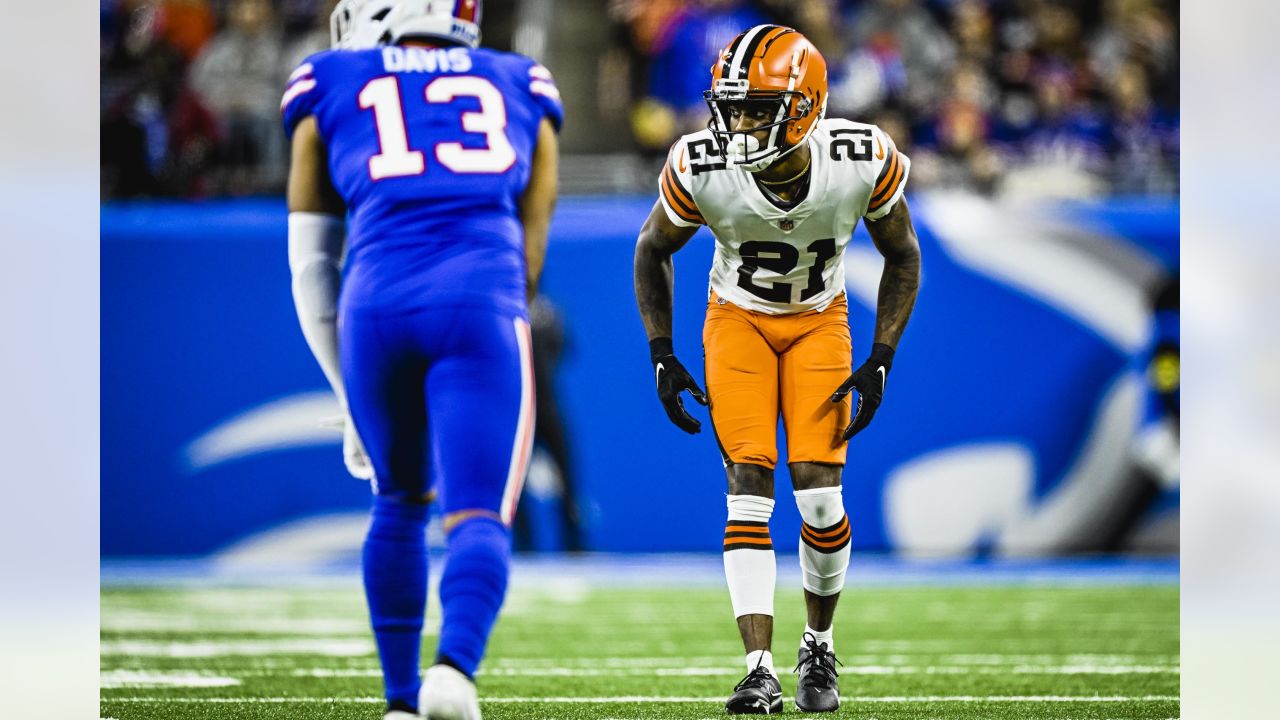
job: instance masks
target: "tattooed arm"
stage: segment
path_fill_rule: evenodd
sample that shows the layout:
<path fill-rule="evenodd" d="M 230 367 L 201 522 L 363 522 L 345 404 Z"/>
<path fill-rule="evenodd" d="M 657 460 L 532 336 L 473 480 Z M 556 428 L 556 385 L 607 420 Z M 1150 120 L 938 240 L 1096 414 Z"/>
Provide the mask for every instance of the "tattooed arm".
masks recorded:
<path fill-rule="evenodd" d="M 874 342 L 896 348 L 914 307 L 920 280 L 920 249 L 905 196 L 885 216 L 865 223 L 875 245 L 885 259 L 879 290 Z"/>
<path fill-rule="evenodd" d="M 651 341 L 660 338 L 670 339 L 672 334 L 672 317 L 674 272 L 672 255 L 686 244 L 698 227 L 679 227 L 669 220 L 659 200 L 654 206 L 640 232 L 636 247 L 634 263 L 634 281 L 636 298 L 647 336 Z"/>
<path fill-rule="evenodd" d="M 670 221 L 659 200 L 654 206 L 639 235 L 634 260 L 634 279 L 636 298 L 649 343 L 658 394 L 669 419 L 680 428 L 691 434 L 699 432 L 700 422 L 688 414 L 679 395 L 686 390 L 699 403 L 707 405 L 706 396 L 693 378 L 675 357 L 671 340 L 674 272 L 672 255 L 687 243 L 698 227 L 680 227 Z"/>
<path fill-rule="evenodd" d="M 842 434 L 843 440 L 848 440 L 868 425 L 882 400 L 887 374 L 892 365 L 895 350 L 914 307 L 920 280 L 920 250 L 905 196 L 883 218 L 867 221 L 867 227 L 874 243 L 885 259 L 878 295 L 876 328 L 870 357 L 832 394 L 831 401 L 838 403 L 856 389 L 859 399 L 850 414 L 850 422 Z"/>

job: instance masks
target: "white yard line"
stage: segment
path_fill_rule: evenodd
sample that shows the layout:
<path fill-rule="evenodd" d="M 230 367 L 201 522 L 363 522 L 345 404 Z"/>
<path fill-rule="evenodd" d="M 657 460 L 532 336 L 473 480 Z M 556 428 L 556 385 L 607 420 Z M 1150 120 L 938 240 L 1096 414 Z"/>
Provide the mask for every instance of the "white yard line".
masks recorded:
<path fill-rule="evenodd" d="M 376 649 L 371 639 L 359 638 L 342 639 L 336 638 L 320 639 L 248 640 L 206 641 L 182 642 L 113 640 L 101 642 L 100 656 L 139 656 L 193 658 L 248 655 L 256 656 L 290 654 L 342 657 L 373 655 Z"/>
<path fill-rule="evenodd" d="M 1081 675 L 1180 674 L 1180 667 L 1167 665 L 1104 666 L 1063 665 L 999 667 L 991 666 L 958 666 L 942 665 L 920 666 L 872 665 L 851 665 L 839 668 L 842 675 L 971 675 Z M 491 677 L 625 677 L 740 676 L 743 670 L 731 664 L 705 667 L 657 667 L 613 668 L 559 667 L 502 667 L 480 670 L 479 675 Z M 381 671 L 375 668 L 297 668 L 289 674 L 298 677 L 340 678 L 359 677 L 381 677 Z M 241 677 L 264 675 L 279 675 L 279 672 L 250 671 L 236 674 Z"/>
<path fill-rule="evenodd" d="M 115 670 L 100 673 L 100 688 L 146 688 L 169 687 L 224 687 L 240 685 L 239 678 L 183 671 L 177 672 L 157 672 L 122 670 Z"/>
<path fill-rule="evenodd" d="M 847 703 L 886 704 L 934 703 L 1107 703 L 1130 702 L 1180 702 L 1178 695 L 1143 695 L 1139 696 L 842 696 L 841 701 Z M 140 697 L 103 697 L 102 702 L 215 703 L 274 704 L 311 703 L 385 703 L 384 697 L 257 697 L 235 698 L 210 697 L 206 698 Z M 724 697 L 607 696 L 603 697 L 497 697 L 480 699 L 482 703 L 505 704 L 528 703 L 578 704 L 599 703 L 723 703 Z"/>
<path fill-rule="evenodd" d="M 1050 654 L 975 654 L 887 653 L 883 654 L 855 653 L 846 657 L 841 653 L 842 658 L 851 664 L 866 665 L 884 664 L 889 665 L 922 666 L 917 658 L 923 655 L 928 657 L 931 665 L 992 665 L 1013 666 L 1036 665 L 1095 665 L 1100 666 L 1177 665 L 1179 658 L 1177 654 L 1160 653 L 1144 654 L 1090 654 L 1072 653 Z M 739 665 L 742 656 L 730 654 L 687 657 L 655 656 L 549 658 L 545 657 L 498 657 L 486 661 L 488 667 L 513 668 L 547 667 L 622 668 Z"/>

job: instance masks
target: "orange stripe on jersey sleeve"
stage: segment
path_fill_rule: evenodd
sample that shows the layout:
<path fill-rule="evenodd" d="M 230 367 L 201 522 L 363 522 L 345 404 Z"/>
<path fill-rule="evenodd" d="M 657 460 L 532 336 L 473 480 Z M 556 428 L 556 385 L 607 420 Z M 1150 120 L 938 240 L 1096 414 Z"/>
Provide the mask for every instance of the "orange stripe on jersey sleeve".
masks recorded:
<path fill-rule="evenodd" d="M 875 211 L 884 205 L 898 190 L 905 175 L 905 167 L 901 161 L 900 154 L 892 144 L 887 144 L 889 156 L 879 177 L 869 202 L 868 212 Z"/>
<path fill-rule="evenodd" d="M 664 170 L 669 173 L 669 177 L 674 193 L 691 208 L 698 209 L 694 201 L 691 194 L 681 181 L 678 175 L 668 159 Z"/>
<path fill-rule="evenodd" d="M 661 178 L 660 187 L 668 206 L 680 217 L 689 223 L 706 224 L 702 216 L 688 191 L 681 185 L 669 163 L 665 165 Z"/>

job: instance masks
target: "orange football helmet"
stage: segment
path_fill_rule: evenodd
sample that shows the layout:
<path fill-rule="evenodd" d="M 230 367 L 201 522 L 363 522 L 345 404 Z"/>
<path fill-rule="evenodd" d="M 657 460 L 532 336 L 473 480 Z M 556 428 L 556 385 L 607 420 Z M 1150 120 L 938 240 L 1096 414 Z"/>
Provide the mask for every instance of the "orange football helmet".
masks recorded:
<path fill-rule="evenodd" d="M 703 94 L 713 114 L 709 126 L 729 164 L 754 172 L 764 169 L 802 144 L 825 114 L 827 101 L 827 72 L 825 60 L 816 48 L 798 30 L 778 25 L 758 25 L 743 32 L 727 45 L 712 68 L 712 87 Z M 735 131 L 729 121 L 731 114 L 744 111 L 765 112 L 772 119 L 747 131 Z M 755 134 L 768 131 L 767 140 L 762 144 Z"/>

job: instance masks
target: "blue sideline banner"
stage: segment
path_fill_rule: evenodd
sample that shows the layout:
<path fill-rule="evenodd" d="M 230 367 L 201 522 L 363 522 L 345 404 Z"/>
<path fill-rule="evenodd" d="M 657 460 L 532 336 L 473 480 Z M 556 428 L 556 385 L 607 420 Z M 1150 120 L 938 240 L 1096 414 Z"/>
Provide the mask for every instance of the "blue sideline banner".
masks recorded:
<path fill-rule="evenodd" d="M 1143 359 L 1151 339 L 1150 288 L 1178 264 L 1178 204 L 1148 199 L 1006 208 L 974 197 L 931 195 L 911 198 L 925 268 L 919 300 L 874 422 L 850 444 L 844 494 L 857 549 L 936 553 L 1043 553 L 1087 547 L 1113 524 L 1116 500 L 1129 491 L 1147 403 Z M 102 555 L 107 556 L 206 556 L 249 547 L 307 547 L 320 558 L 357 536 L 369 499 L 368 486 L 344 474 L 333 398 L 298 329 L 291 297 L 282 201 L 115 204 L 102 209 Z M 634 241 L 652 198 L 565 198 L 554 219 L 543 290 L 563 315 L 567 350 L 556 376 L 589 549 L 622 552 L 716 551 L 722 539 L 726 480 L 712 435 L 687 436 L 667 421 L 654 392 L 646 342 L 631 290 Z M 712 237 L 704 229 L 676 257 L 675 348 L 698 378 Z M 861 227 L 845 257 L 855 365 L 871 346 L 880 259 Z M 779 550 L 795 546 L 800 523 L 781 464 L 772 533 Z M 1150 523 L 1177 526 L 1176 466 L 1166 474 Z"/>

